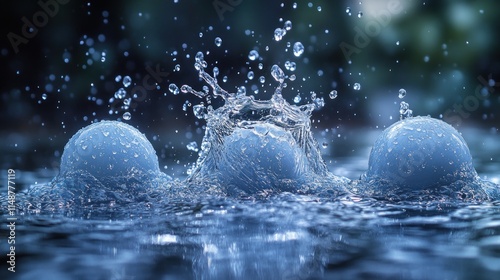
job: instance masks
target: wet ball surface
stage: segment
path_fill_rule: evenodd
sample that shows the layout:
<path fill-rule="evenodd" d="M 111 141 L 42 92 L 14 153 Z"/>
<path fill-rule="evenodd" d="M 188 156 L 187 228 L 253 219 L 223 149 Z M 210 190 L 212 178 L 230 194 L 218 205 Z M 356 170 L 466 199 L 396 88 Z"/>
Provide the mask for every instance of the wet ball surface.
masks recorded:
<path fill-rule="evenodd" d="M 457 130 L 443 121 L 427 117 L 414 117 L 399 121 L 383 131 L 375 143 L 370 154 L 367 180 L 382 179 L 398 187 L 419 190 L 448 185 L 458 180 L 471 181 L 478 177 L 473 165 L 471 155 L 466 143 Z"/>
<path fill-rule="evenodd" d="M 85 171 L 99 180 L 108 178 L 125 177 L 129 177 L 151 173 L 159 173 L 158 159 L 156 153 L 151 144 L 143 134 L 133 127 L 125 123 L 114 121 L 102 121 L 90 125 L 79 130 L 69 141 L 65 146 L 61 161 L 60 176 L 64 176 L 69 172 L 76 173 L 74 172 Z"/>
<path fill-rule="evenodd" d="M 249 128 L 238 128 L 230 135 L 225 137 L 224 142 L 224 149 L 219 164 L 219 181 L 230 188 L 235 188 L 243 191 L 247 193 L 255 193 L 265 189 L 280 191 L 292 191 L 293 185 L 303 176 L 307 169 L 307 161 L 302 151 L 295 142 L 295 140 L 290 133 L 277 126 L 270 124 L 257 124 Z"/>

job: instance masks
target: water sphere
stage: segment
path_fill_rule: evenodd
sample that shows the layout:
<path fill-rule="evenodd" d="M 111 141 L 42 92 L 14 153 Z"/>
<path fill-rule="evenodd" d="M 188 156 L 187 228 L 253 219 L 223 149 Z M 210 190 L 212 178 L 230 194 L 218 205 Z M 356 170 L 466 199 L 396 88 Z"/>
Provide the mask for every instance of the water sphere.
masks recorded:
<path fill-rule="evenodd" d="M 467 181 L 472 181 L 479 178 L 472 164 L 472 158 L 466 143 L 459 133 L 453 127 L 442 121 L 428 117 L 410 117 L 397 122 L 382 132 L 372 148 L 369 159 L 369 168 L 367 174 L 367 180 L 381 180 L 388 184 L 380 184 L 385 186 L 389 185 L 404 189 L 421 190 L 450 185 L 458 180 Z"/>
<path fill-rule="evenodd" d="M 233 133 L 225 137 L 222 155 L 219 165 L 219 181 L 233 190 L 240 190 L 246 193 L 256 193 L 263 190 L 293 191 L 291 186 L 303 176 L 308 168 L 306 159 L 302 151 L 291 134 L 287 131 L 275 125 L 266 123 L 260 123 L 247 128 L 236 128 Z"/>
<path fill-rule="evenodd" d="M 74 175 L 83 172 L 91 175 L 101 182 L 121 178 L 126 179 L 139 176 L 159 174 L 159 167 L 157 155 L 151 144 L 143 134 L 133 127 L 125 123 L 114 121 L 102 121 L 90 125 L 79 130 L 69 141 L 65 146 L 61 161 L 60 176 Z"/>

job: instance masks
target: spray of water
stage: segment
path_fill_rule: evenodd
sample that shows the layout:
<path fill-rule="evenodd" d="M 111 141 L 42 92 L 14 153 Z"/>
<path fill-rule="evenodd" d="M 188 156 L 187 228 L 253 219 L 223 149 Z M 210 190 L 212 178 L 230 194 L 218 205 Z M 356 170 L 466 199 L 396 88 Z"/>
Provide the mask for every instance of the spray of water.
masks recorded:
<path fill-rule="evenodd" d="M 195 57 L 195 67 L 200 77 L 211 87 L 213 96 L 222 97 L 225 105 L 215 109 L 210 105 L 206 106 L 202 104 L 194 106 L 194 115 L 207 121 L 205 134 L 197 162 L 190 172 L 189 181 L 198 183 L 217 182 L 225 182 L 225 176 L 242 176 L 255 177 L 247 179 L 253 180 L 251 190 L 244 186 L 226 186 L 232 188 L 236 187 L 252 193 L 263 189 L 295 191 L 301 192 L 310 187 L 310 183 L 320 178 L 328 177 L 331 184 L 338 186 L 344 184 L 348 179 L 338 178 L 329 173 L 320 153 L 319 147 L 312 134 L 310 117 L 313 111 L 322 107 L 325 103 L 315 98 L 312 103 L 298 106 L 289 104 L 282 95 L 283 90 L 286 86 L 285 80 L 287 76 L 278 65 L 271 66 L 271 75 L 279 83 L 270 100 L 258 100 L 253 96 L 247 96 L 245 91 L 239 90 L 235 93 L 229 92 L 219 86 L 216 75 L 212 76 L 205 71 L 207 65 L 203 53 L 198 52 Z M 294 174 L 299 174 L 300 178 L 287 176 L 279 177 L 283 174 L 273 174 L 273 167 L 268 165 L 267 174 L 246 173 L 238 167 L 232 166 L 233 174 L 222 174 L 219 169 L 228 164 L 228 141 L 234 141 L 233 133 L 240 130 L 249 130 L 256 131 L 255 138 L 264 139 L 261 146 L 255 147 L 250 144 L 250 148 L 261 149 L 270 141 L 282 141 L 287 143 L 294 154 L 295 167 Z M 203 98 L 210 95 L 210 91 L 197 91 L 184 84 L 180 89 L 186 93 L 190 93 Z M 248 161 L 248 169 L 252 169 L 252 165 L 258 160 L 262 163 L 266 159 L 246 158 L 240 158 L 237 162 Z M 277 157 L 285 156 L 286 150 L 279 150 Z M 245 153 L 233 155 L 245 157 Z M 267 163 L 274 164 L 274 158 Z M 251 141 L 252 135 L 246 140 Z M 264 177 L 259 179 L 260 174 Z"/>

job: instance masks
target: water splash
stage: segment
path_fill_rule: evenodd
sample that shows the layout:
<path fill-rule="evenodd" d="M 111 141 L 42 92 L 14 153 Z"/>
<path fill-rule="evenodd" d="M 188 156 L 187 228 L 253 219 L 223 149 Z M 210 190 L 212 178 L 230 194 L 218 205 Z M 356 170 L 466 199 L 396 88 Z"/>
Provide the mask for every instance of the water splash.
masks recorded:
<path fill-rule="evenodd" d="M 273 190 L 303 191 L 305 190 L 296 190 L 305 183 L 313 181 L 315 177 L 329 177 L 329 185 L 347 181 L 336 177 L 329 173 L 320 153 L 319 146 L 312 135 L 310 118 L 314 110 L 324 106 L 324 100 L 320 98 L 313 98 L 311 103 L 298 106 L 289 104 L 281 94 L 286 86 L 285 81 L 288 77 L 278 65 L 272 65 L 271 74 L 278 84 L 270 100 L 257 100 L 253 95 L 246 95 L 246 91 L 229 92 L 223 89 L 218 83 L 215 74 L 213 77 L 206 72 L 207 65 L 203 53 L 198 52 L 195 57 L 195 68 L 198 72 L 200 78 L 210 86 L 214 97 L 223 97 L 224 105 L 216 109 L 213 108 L 208 99 L 210 92 L 206 91 L 197 91 L 187 85 L 182 87 L 183 92 L 190 93 L 202 98 L 207 98 L 207 107 L 204 103 L 194 106 L 194 113 L 196 117 L 206 120 L 207 124 L 204 138 L 202 142 L 198 160 L 190 172 L 190 182 L 223 182 L 226 175 L 237 176 L 233 174 L 222 174 L 219 169 L 226 164 L 228 160 L 226 152 L 231 141 L 237 141 L 236 135 L 255 139 L 256 137 L 262 146 L 258 147 L 249 146 L 250 149 L 259 149 L 268 144 L 273 146 L 274 140 L 281 147 L 278 142 L 284 140 L 291 145 L 292 150 L 298 149 L 296 172 L 302 175 L 300 179 L 281 178 L 281 174 L 272 172 L 272 167 L 268 168 L 271 174 L 260 174 L 271 181 L 260 180 L 253 177 L 250 183 L 255 190 L 260 189 L 259 184 L 264 184 L 263 188 L 269 188 Z M 284 157 L 285 152 L 277 148 L 279 154 L 275 155 L 279 159 Z M 233 173 L 238 173 L 240 167 L 232 165 Z M 273 163 L 277 158 L 271 158 L 267 163 Z M 238 151 L 240 155 L 245 156 L 244 151 Z M 257 159 L 262 163 L 266 159 Z M 240 163 L 246 158 L 239 158 Z M 237 147 L 244 150 L 242 145 Z M 222 184 L 224 189 L 226 184 Z"/>

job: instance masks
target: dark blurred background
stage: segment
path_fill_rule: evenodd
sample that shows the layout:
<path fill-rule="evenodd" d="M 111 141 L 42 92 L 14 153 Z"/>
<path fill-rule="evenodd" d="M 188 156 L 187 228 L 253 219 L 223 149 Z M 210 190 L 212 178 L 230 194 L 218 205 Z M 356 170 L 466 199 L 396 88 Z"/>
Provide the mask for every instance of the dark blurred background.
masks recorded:
<path fill-rule="evenodd" d="M 192 106 L 203 100 L 186 94 L 173 95 L 169 90 L 169 84 L 188 84 L 200 91 L 203 86 L 193 66 L 195 52 L 204 51 L 209 73 L 215 65 L 220 69 L 220 78 L 227 75 L 228 80 L 220 84 L 230 92 L 243 85 L 249 93 L 257 87 L 257 98 L 268 99 L 276 85 L 270 74 L 271 65 L 278 64 L 289 75 L 296 74 L 296 81 L 288 81 L 284 95 L 290 103 L 300 93 L 302 104 L 309 102 L 310 91 L 325 99 L 325 107 L 313 114 L 314 130 L 328 140 L 350 142 L 348 131 L 361 128 L 382 129 L 399 119 L 399 102 L 404 101 L 409 103 L 414 115 L 430 115 L 444 120 L 456 126 L 474 126 L 497 132 L 499 123 L 496 113 L 500 106 L 500 66 L 499 61 L 500 1 L 404 1 L 390 0 L 340 1 L 159 0 L 145 1 L 109 1 L 41 0 L 37 1 L 8 1 L 2 4 L 0 59 L 2 65 L 0 141 L 1 168 L 36 169 L 57 169 L 64 145 L 75 132 L 94 121 L 104 119 L 121 120 L 124 112 L 129 111 L 132 119 L 124 121 L 143 131 L 154 146 L 166 172 L 173 174 L 173 166 L 183 166 L 196 160 L 196 153 L 185 146 L 192 141 L 201 142 L 204 122 L 193 117 Z M 120 106 L 124 103 L 109 101 L 122 86 L 131 101 L 131 109 L 123 110 Z M 282 28 L 288 19 L 293 23 L 291 28 L 280 42 L 273 39 L 275 28 Z M 302 42 L 305 52 L 297 58 L 292 49 L 295 42 Z M 251 50 L 257 50 L 260 55 L 254 62 L 247 57 Z M 285 61 L 296 62 L 296 71 L 286 70 Z M 132 78 L 131 86 L 125 88 L 122 82 L 125 75 Z M 397 92 L 403 87 L 407 95 L 401 100 Z M 329 93 L 337 89 L 338 97 L 330 100 Z M 220 48 L 213 42 L 217 36 L 223 40 Z M 248 71 L 255 72 L 255 78 L 248 79 Z M 264 84 L 258 82 L 261 75 L 267 80 Z M 360 83 L 360 90 L 354 90 L 354 83 Z"/>

